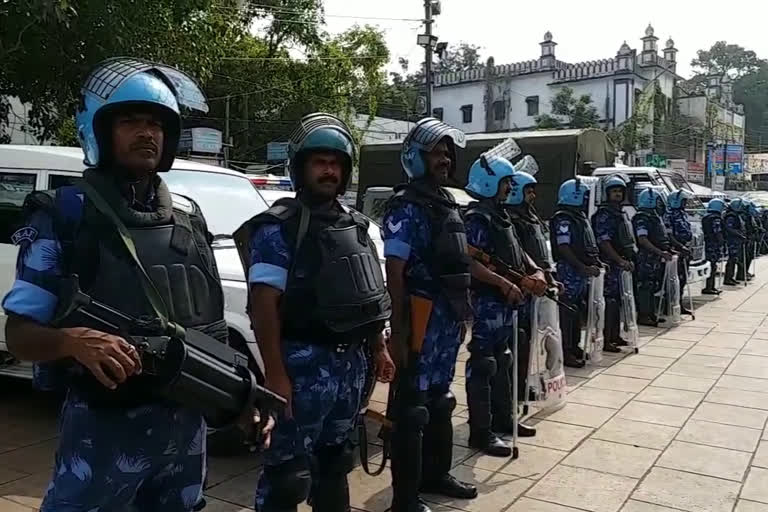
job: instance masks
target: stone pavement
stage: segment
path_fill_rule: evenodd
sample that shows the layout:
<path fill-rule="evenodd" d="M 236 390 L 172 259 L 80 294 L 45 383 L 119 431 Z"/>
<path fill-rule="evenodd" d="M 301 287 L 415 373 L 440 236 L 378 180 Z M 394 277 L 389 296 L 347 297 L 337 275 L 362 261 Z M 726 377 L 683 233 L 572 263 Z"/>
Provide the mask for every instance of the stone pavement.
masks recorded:
<path fill-rule="evenodd" d="M 679 510 L 691 512 L 768 512 L 768 337 L 768 261 L 760 261 L 760 274 L 749 287 L 731 288 L 718 298 L 696 297 L 696 319 L 671 329 L 642 328 L 640 354 L 609 356 L 597 367 L 568 371 L 568 406 L 546 417 L 536 416 L 538 436 L 521 440 L 521 457 L 516 461 L 482 456 L 467 447 L 466 403 L 463 376 L 463 351 L 454 390 L 460 404 L 455 417 L 455 476 L 477 483 L 481 495 L 471 502 L 427 496 L 435 512 L 461 511 L 478 512 L 659 512 Z M 5 392 L 0 400 L 0 512 L 28 512 L 38 506 L 53 463 L 56 404 L 33 392 L 12 392 L 16 386 L 3 383 Z M 228 459 L 211 459 L 207 512 L 240 512 L 250 510 L 259 465 L 254 455 Z M 383 512 L 390 502 L 389 473 L 373 479 L 358 468 L 350 475 L 351 499 L 356 510 Z M 376 390 L 373 407 L 383 411 L 386 386 Z M 374 463 L 381 459 L 372 426 L 370 453 Z"/>

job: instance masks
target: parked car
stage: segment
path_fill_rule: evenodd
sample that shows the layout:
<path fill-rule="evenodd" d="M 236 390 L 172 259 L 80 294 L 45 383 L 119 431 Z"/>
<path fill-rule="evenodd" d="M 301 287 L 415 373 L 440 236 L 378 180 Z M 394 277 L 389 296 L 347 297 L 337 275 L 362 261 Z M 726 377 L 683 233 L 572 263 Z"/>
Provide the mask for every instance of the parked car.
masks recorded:
<path fill-rule="evenodd" d="M 230 344 L 239 350 L 251 355 L 258 366 L 263 369 L 263 364 L 246 311 L 247 287 L 244 271 L 231 234 L 246 220 L 267 209 L 267 204 L 244 174 L 223 168 L 176 158 L 171 170 L 162 175 L 172 193 L 190 197 L 198 203 L 207 221 L 209 230 L 214 236 L 213 248 L 223 287 L 225 300 L 225 318 L 229 328 Z M 17 247 L 11 244 L 10 238 L 21 220 L 21 209 L 25 196 L 34 190 L 54 189 L 71 183 L 82 175 L 84 169 L 82 149 L 63 147 L 0 145 L 0 294 L 5 295 L 14 282 Z M 5 341 L 5 314 L 0 310 L 0 375 L 32 379 L 31 365 L 19 362 L 8 353 Z"/>

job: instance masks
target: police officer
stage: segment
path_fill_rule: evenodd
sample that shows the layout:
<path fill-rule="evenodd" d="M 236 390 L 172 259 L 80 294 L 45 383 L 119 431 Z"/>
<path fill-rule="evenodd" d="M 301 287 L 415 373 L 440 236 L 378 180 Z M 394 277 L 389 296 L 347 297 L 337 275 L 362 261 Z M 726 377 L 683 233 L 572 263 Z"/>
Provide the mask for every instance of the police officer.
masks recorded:
<path fill-rule="evenodd" d="M 429 511 L 428 507 L 418 497 L 419 491 L 435 493 L 461 499 L 472 499 L 478 495 L 475 487 L 457 480 L 451 475 L 453 431 L 451 417 L 457 401 L 449 389 L 455 373 L 456 359 L 467 321 L 472 318 L 469 290 L 471 281 L 465 229 L 457 204 L 443 187 L 454 175 L 456 163 L 456 147 L 465 147 L 464 133 L 434 118 L 425 118 L 416 124 L 404 141 L 401 154 L 402 165 L 410 180 L 408 184 L 399 186 L 387 206 L 382 229 L 385 248 L 387 281 L 393 304 L 391 350 L 396 354 L 397 378 L 395 395 L 390 406 L 396 425 L 392 438 L 392 460 L 393 512 Z M 423 339 L 415 339 L 407 325 L 427 325 Z"/>
<path fill-rule="evenodd" d="M 768 231 L 768 208 L 762 208 L 760 212 L 760 219 L 761 225 L 764 230 Z M 768 253 L 768 239 L 765 235 L 762 238 L 762 243 L 760 249 L 760 254 L 764 255 Z"/>
<path fill-rule="evenodd" d="M 563 340 L 564 362 L 565 366 L 579 368 L 584 366 L 584 352 L 578 347 L 581 336 L 581 317 L 585 312 L 585 302 L 588 294 L 589 278 L 599 276 L 602 264 L 599 259 L 599 251 L 593 230 L 586 212 L 589 199 L 589 188 L 578 179 L 572 179 L 565 182 L 560 186 L 558 198 L 558 209 L 550 220 L 550 236 L 553 255 L 557 265 L 557 276 L 562 280 L 565 289 L 562 300 L 577 310 L 577 315 L 560 306 L 560 322 Z"/>
<path fill-rule="evenodd" d="M 492 456 L 507 457 L 512 453 L 510 447 L 493 432 L 513 433 L 514 425 L 512 415 L 517 413 L 513 408 L 509 373 L 513 356 L 509 346 L 516 327 L 514 311 L 523 301 L 521 289 L 507 279 L 473 260 L 471 268 L 474 280 L 473 293 L 474 322 L 469 347 L 470 357 L 466 364 L 466 388 L 469 411 L 470 446 L 479 449 Z M 540 296 L 546 291 L 547 285 L 543 274 L 524 252 L 503 205 L 509 193 L 514 167 L 506 158 L 481 156 L 470 168 L 466 192 L 480 200 L 469 205 L 465 218 L 468 244 L 502 260 L 516 271 L 524 275 L 534 273 L 537 277 L 525 281 L 530 292 L 533 287 Z M 533 428 L 518 425 L 519 435 L 529 437 L 536 434 Z"/>
<path fill-rule="evenodd" d="M 161 175 L 172 166 L 181 130 L 180 106 L 200 107 L 193 99 L 205 100 L 195 83 L 177 70 L 135 59 L 121 58 L 101 62 L 89 76 L 82 90 L 76 122 L 85 160 L 84 183 L 31 194 L 26 203 L 27 225 L 13 236 L 20 247 L 16 281 L 2 303 L 9 317 L 6 329 L 8 347 L 19 359 L 35 361 L 35 383 L 42 388 L 69 390 L 61 412 L 59 442 L 53 476 L 41 505 L 43 511 L 121 510 L 130 505 L 139 510 L 189 511 L 204 506 L 203 490 L 206 468 L 206 423 L 199 413 L 153 396 L 136 349 L 119 336 L 101 331 L 102 324 L 76 312 L 52 324 L 56 312 L 66 308 L 61 295 L 66 277 L 77 273 L 81 289 L 93 298 L 137 318 L 159 318 L 113 222 L 94 201 L 93 189 L 111 208 L 133 239 L 138 259 L 152 270 L 152 279 L 177 324 L 201 330 L 223 342 L 227 341 L 223 296 L 205 221 L 196 203 L 175 204 Z"/>
<path fill-rule="evenodd" d="M 739 215 L 742 221 L 744 228 L 745 239 L 743 245 L 743 255 L 740 261 L 743 262 L 743 270 L 737 266 L 736 281 L 751 281 L 754 276 L 749 272 L 753 258 L 756 233 L 756 228 L 753 217 L 751 214 L 752 202 L 748 199 L 742 197 L 742 206 Z"/>
<path fill-rule="evenodd" d="M 656 315 L 656 294 L 660 290 L 663 283 L 664 267 L 663 262 L 671 260 L 672 254 L 669 250 L 669 242 L 666 229 L 663 220 L 659 214 L 659 210 L 664 207 L 663 197 L 656 189 L 647 188 L 639 194 L 637 206 L 638 210 L 632 221 L 633 226 L 639 249 L 636 270 L 638 318 L 638 323 L 656 327 L 660 322 Z"/>
<path fill-rule="evenodd" d="M 550 288 L 557 289 L 560 296 L 564 291 L 564 285 L 556 280 L 555 270 L 547 243 L 549 235 L 549 230 L 547 225 L 540 217 L 535 207 L 537 181 L 533 175 L 518 170 L 514 175 L 505 208 L 515 229 L 524 251 L 532 259 L 534 264 L 543 271 L 545 279 Z M 531 322 L 532 300 L 526 300 L 525 304 L 519 309 L 518 316 L 519 333 L 518 338 L 518 348 L 519 362 L 517 375 L 511 378 L 518 378 L 518 400 L 525 400 L 528 392 L 526 388 L 530 359 Z M 524 431 L 521 427 L 520 432 Z"/>
<path fill-rule="evenodd" d="M 288 417 L 277 423 L 271 447 L 265 452 L 265 468 L 256 492 L 256 510 L 263 512 L 292 511 L 311 494 L 311 505 L 316 512 L 345 512 L 350 510 L 347 476 L 354 464 L 350 435 L 355 426 L 368 369 L 362 344 L 368 343 L 374 352 L 380 377 L 394 372 L 382 334 L 391 306 L 374 244 L 367 235 L 368 222 L 358 214 L 345 211 L 336 198 L 345 191 L 351 177 L 355 151 L 353 138 L 346 124 L 329 114 L 317 113 L 304 116 L 289 141 L 290 175 L 297 197 L 284 199 L 246 224 L 250 230 L 250 314 L 266 367 L 266 386 L 289 400 Z"/>
<path fill-rule="evenodd" d="M 718 264 L 723 257 L 724 253 L 725 240 L 722 213 L 726 207 L 725 202 L 720 199 L 711 199 L 707 205 L 707 213 L 702 220 L 702 226 L 705 240 L 705 251 L 707 260 L 710 262 L 711 272 L 701 293 L 708 295 L 718 295 L 722 292 L 716 288 L 716 280 Z"/>
<path fill-rule="evenodd" d="M 604 336 L 604 350 L 608 352 L 620 352 L 619 346 L 626 346 L 628 343 L 620 337 L 620 320 L 621 294 L 620 283 L 622 271 L 633 272 L 636 247 L 630 224 L 623 211 L 623 204 L 626 198 L 627 184 L 622 177 L 614 175 L 601 180 L 605 201 L 598 209 L 592 220 L 593 227 L 603 261 L 609 262 L 609 268 L 605 276 L 604 295 L 606 302 Z"/>
<path fill-rule="evenodd" d="M 693 239 L 693 234 L 690 222 L 686 211 L 687 201 L 693 197 L 692 193 L 683 189 L 679 189 L 670 194 L 667 199 L 667 206 L 666 213 L 669 230 L 669 237 L 672 244 L 679 253 L 678 268 L 678 275 L 680 286 L 681 314 L 690 315 L 694 314 L 684 305 L 684 293 L 682 293 L 687 283 L 688 273 L 688 264 L 690 260 L 690 245 Z"/>
<path fill-rule="evenodd" d="M 725 272 L 724 285 L 734 286 L 739 283 L 734 279 L 736 269 L 738 266 L 740 276 L 744 277 L 744 267 L 743 262 L 746 238 L 744 224 L 740 213 L 743 207 L 743 202 L 741 198 L 737 198 L 730 201 L 724 217 L 724 223 L 728 253 L 728 258 Z"/>

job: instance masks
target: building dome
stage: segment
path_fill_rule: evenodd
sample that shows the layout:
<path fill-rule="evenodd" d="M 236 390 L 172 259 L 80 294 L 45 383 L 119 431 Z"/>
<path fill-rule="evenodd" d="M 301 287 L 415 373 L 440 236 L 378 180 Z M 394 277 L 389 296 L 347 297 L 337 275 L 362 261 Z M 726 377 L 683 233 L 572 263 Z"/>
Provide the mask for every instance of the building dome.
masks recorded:
<path fill-rule="evenodd" d="M 669 49 L 674 49 L 675 45 L 675 43 L 671 36 L 670 37 L 666 43 L 666 48 Z"/>
<path fill-rule="evenodd" d="M 652 37 L 655 35 L 655 31 L 652 25 L 649 23 L 648 27 L 646 29 L 645 33 L 647 37 Z"/>
<path fill-rule="evenodd" d="M 544 41 L 547 42 L 551 42 L 553 39 L 553 34 L 550 32 L 552 31 L 547 31 L 544 35 Z"/>

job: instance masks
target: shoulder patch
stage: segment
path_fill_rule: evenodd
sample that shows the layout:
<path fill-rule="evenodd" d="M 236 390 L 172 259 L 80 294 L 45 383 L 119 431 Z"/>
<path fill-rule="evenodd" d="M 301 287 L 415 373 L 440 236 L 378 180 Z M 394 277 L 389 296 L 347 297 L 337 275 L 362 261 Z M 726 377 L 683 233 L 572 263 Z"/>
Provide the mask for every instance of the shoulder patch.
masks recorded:
<path fill-rule="evenodd" d="M 38 230 L 36 228 L 29 226 L 22 228 L 18 230 L 11 236 L 11 240 L 14 245 L 21 245 L 19 244 L 26 241 L 30 243 L 37 239 L 38 234 Z"/>

